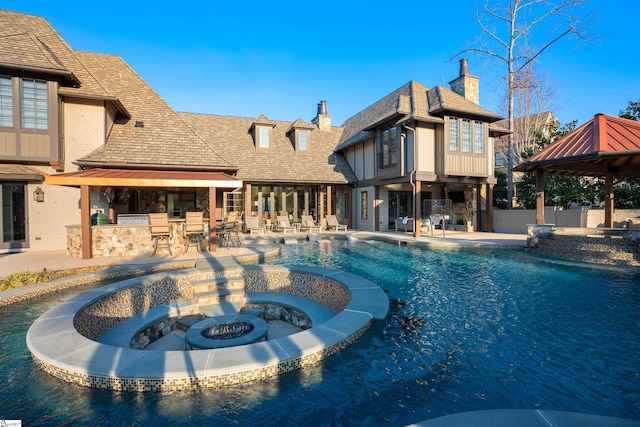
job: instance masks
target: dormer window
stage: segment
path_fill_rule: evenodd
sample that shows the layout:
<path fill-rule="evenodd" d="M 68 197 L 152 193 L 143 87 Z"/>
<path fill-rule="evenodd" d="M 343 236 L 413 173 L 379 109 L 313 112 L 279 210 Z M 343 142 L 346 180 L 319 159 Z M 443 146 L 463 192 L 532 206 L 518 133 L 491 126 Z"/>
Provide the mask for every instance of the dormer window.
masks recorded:
<path fill-rule="evenodd" d="M 270 145 L 271 127 L 261 126 L 255 128 L 258 130 L 258 147 L 261 148 L 269 148 Z"/>
<path fill-rule="evenodd" d="M 269 149 L 271 145 L 273 135 L 272 130 L 276 125 L 266 117 L 264 115 L 260 115 L 253 123 L 250 129 L 253 133 L 254 140 L 256 148 L 261 149 Z"/>
<path fill-rule="evenodd" d="M 298 149 L 302 151 L 306 151 L 307 150 L 308 136 L 308 131 L 306 130 L 299 130 L 298 133 Z"/>
<path fill-rule="evenodd" d="M 298 118 L 295 122 L 291 124 L 286 133 L 290 140 L 295 150 L 299 152 L 306 151 L 308 150 L 310 141 L 311 134 L 310 133 L 314 126 L 309 124 L 302 120 L 303 119 Z"/>

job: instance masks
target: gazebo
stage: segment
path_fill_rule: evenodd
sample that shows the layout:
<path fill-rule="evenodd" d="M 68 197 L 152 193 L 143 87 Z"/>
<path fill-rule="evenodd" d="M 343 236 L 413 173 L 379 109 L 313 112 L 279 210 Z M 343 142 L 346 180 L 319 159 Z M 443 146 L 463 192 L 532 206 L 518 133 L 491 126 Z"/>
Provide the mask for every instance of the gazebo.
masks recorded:
<path fill-rule="evenodd" d="M 605 177 L 605 227 L 613 228 L 613 211 L 614 207 L 613 184 L 615 177 L 640 177 L 640 122 L 603 114 L 598 114 L 592 119 L 527 159 L 515 167 L 514 171 L 536 173 L 536 224 L 544 224 L 544 174 L 557 174 Z"/>

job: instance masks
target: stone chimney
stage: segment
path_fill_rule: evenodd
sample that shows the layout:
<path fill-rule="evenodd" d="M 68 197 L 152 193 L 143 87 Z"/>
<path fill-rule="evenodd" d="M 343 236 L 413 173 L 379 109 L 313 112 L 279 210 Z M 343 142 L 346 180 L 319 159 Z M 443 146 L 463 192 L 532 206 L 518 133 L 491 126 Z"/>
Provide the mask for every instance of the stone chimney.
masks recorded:
<path fill-rule="evenodd" d="M 327 115 L 326 101 L 322 100 L 317 106 L 318 107 L 317 111 L 317 115 L 312 121 L 312 123 L 317 125 L 319 129 L 324 130 L 331 130 L 331 116 Z"/>
<path fill-rule="evenodd" d="M 449 84 L 452 91 L 462 96 L 466 99 L 479 105 L 479 78 L 469 74 L 468 67 L 468 60 L 465 58 L 460 60 L 460 73 L 459 77 L 451 81 Z"/>

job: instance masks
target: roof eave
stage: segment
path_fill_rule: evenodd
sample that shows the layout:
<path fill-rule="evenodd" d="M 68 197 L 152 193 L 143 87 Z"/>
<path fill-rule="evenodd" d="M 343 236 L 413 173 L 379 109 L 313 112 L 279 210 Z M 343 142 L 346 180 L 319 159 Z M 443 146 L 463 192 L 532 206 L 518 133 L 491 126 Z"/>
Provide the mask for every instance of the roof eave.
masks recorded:
<path fill-rule="evenodd" d="M 28 65 L 0 62 L 0 68 L 4 68 L 13 70 L 17 70 L 25 72 L 29 72 L 53 75 L 60 76 L 66 78 L 73 87 L 81 87 L 81 82 L 74 74 L 74 73 L 68 70 L 54 68 L 31 66 Z"/>

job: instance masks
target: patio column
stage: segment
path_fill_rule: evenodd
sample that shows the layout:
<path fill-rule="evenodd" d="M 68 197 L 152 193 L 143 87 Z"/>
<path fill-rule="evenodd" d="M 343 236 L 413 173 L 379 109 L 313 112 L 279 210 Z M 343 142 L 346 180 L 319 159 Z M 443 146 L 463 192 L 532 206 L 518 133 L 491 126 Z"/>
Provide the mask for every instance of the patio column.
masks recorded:
<path fill-rule="evenodd" d="M 217 218 L 216 203 L 216 187 L 209 187 L 209 252 L 216 252 L 217 248 L 216 222 Z"/>
<path fill-rule="evenodd" d="M 83 259 L 92 259 L 92 233 L 91 222 L 90 199 L 90 186 L 86 185 L 81 185 L 81 234 L 82 256 Z"/>
<path fill-rule="evenodd" d="M 609 174 L 605 176 L 605 187 L 604 191 L 605 193 L 605 215 L 604 224 L 605 228 L 613 228 L 614 197 L 613 190 L 613 175 Z"/>
<path fill-rule="evenodd" d="M 414 233 L 414 237 L 420 237 L 421 233 L 420 221 L 421 217 L 421 181 L 415 181 L 414 192 L 414 219 L 413 223 Z"/>
<path fill-rule="evenodd" d="M 544 172 L 541 168 L 536 171 L 536 224 L 545 224 L 544 211 L 544 201 L 545 197 L 544 190 Z"/>
<path fill-rule="evenodd" d="M 332 204 L 331 194 L 332 188 L 330 185 L 327 185 L 327 203 L 326 201 L 327 209 L 327 215 L 331 215 L 333 213 L 331 208 Z"/>
<path fill-rule="evenodd" d="M 380 217 L 379 210 L 380 205 L 379 200 L 380 200 L 379 195 L 379 186 L 375 186 L 374 195 L 374 231 L 380 231 L 379 221 Z"/>
<path fill-rule="evenodd" d="M 246 182 L 244 190 L 244 206 L 245 216 L 252 216 L 253 208 L 252 200 L 251 195 L 251 184 Z"/>

